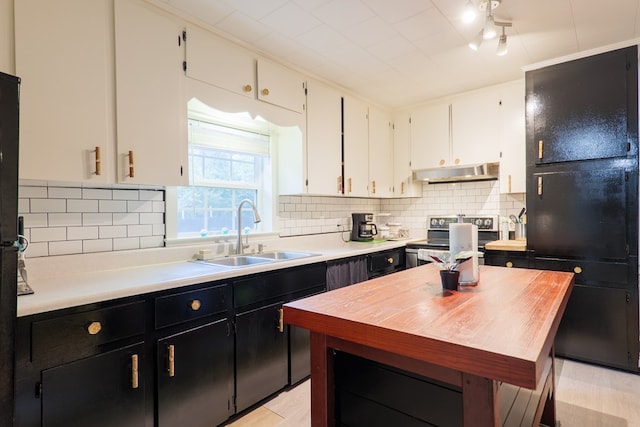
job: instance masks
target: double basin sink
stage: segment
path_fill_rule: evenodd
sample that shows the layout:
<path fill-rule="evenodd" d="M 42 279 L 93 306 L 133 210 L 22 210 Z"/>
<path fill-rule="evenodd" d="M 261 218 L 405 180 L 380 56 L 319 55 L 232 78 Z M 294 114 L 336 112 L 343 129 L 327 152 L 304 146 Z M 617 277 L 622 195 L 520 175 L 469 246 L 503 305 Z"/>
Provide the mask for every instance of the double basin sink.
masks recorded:
<path fill-rule="evenodd" d="M 230 268 L 239 268 L 262 264 L 308 257 L 315 256 L 318 254 L 304 252 L 286 251 L 270 251 L 270 252 L 248 255 L 239 255 L 213 259 L 209 260 L 201 260 L 196 262 L 207 264 L 214 266 Z"/>

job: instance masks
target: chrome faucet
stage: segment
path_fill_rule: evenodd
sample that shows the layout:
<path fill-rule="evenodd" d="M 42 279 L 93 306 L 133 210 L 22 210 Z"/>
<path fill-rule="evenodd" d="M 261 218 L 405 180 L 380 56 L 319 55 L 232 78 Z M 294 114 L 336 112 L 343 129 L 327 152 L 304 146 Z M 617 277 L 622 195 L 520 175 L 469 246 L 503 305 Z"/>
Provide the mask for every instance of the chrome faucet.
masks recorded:
<path fill-rule="evenodd" d="M 253 210 L 254 219 L 254 223 L 258 223 L 261 222 L 261 218 L 254 203 L 248 199 L 243 199 L 239 204 L 237 210 L 238 226 L 237 235 L 237 239 L 236 254 L 243 254 L 243 249 L 249 246 L 248 244 L 243 246 L 241 237 L 242 229 L 242 222 L 241 211 L 243 204 L 247 203 L 250 204 Z"/>

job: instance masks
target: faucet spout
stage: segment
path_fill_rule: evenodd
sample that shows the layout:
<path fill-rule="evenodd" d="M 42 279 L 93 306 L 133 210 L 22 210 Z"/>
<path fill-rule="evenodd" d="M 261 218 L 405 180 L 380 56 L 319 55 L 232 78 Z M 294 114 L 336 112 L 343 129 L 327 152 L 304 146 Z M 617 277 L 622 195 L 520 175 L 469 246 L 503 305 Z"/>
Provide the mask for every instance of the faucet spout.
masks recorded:
<path fill-rule="evenodd" d="M 237 239 L 236 254 L 242 254 L 245 247 L 242 243 L 242 218 L 241 214 L 242 206 L 246 203 L 250 204 L 252 208 L 254 217 L 254 223 L 258 223 L 261 222 L 261 218 L 256 206 L 250 199 L 244 199 L 238 204 L 237 213 L 238 222 Z M 248 247 L 248 245 L 245 246 Z"/>

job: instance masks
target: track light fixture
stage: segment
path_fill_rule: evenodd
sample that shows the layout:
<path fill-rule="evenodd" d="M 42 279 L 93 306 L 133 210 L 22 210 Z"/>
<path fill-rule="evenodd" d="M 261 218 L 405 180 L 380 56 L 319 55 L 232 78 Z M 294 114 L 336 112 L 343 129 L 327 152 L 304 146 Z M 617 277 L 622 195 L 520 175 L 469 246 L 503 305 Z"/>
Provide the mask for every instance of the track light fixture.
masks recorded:
<path fill-rule="evenodd" d="M 496 21 L 493 12 L 501 4 L 502 0 L 478 0 L 477 6 L 474 6 L 472 0 L 468 0 L 463 13 L 463 21 L 468 23 L 473 21 L 476 16 L 475 10 L 479 10 L 485 12 L 484 26 L 468 45 L 472 50 L 477 51 L 483 40 L 488 40 L 496 38 L 498 34 L 498 27 L 502 27 L 502 33 L 499 38 L 496 54 L 502 56 L 506 54 L 508 50 L 507 45 L 507 36 L 505 32 L 505 27 L 511 27 L 513 23 L 507 22 L 502 22 Z"/>

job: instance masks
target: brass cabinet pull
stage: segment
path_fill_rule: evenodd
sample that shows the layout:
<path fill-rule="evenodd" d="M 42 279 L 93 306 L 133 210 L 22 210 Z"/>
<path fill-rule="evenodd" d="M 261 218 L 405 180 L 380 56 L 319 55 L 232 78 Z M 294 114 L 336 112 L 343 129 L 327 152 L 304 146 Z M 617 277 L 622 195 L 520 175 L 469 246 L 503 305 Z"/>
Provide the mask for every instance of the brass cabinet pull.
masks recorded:
<path fill-rule="evenodd" d="M 195 299 L 191 301 L 189 305 L 192 311 L 198 311 L 201 307 L 201 301 L 197 299 Z"/>
<path fill-rule="evenodd" d="M 542 160 L 543 158 L 543 140 L 539 140 L 538 145 L 538 154 L 539 160 Z"/>
<path fill-rule="evenodd" d="M 100 147 L 96 146 L 95 149 L 95 175 L 100 177 L 101 173 L 101 151 Z"/>
<path fill-rule="evenodd" d="M 263 96 L 268 96 L 269 94 L 270 93 L 268 88 L 263 88 L 261 92 Z"/>
<path fill-rule="evenodd" d="M 252 87 L 250 84 L 246 84 L 243 88 L 244 92 L 251 92 L 253 88 Z"/>
<path fill-rule="evenodd" d="M 510 193 L 512 192 L 511 188 L 512 190 L 512 176 L 510 173 L 508 176 L 508 192 Z"/>
<path fill-rule="evenodd" d="M 376 192 L 376 182 L 374 179 L 372 182 L 372 194 L 375 194 Z"/>
<path fill-rule="evenodd" d="M 507 261 L 509 262 L 506 262 L 505 266 L 508 268 L 512 268 L 513 267 L 513 263 L 511 261 Z"/>
<path fill-rule="evenodd" d="M 342 193 L 343 191 L 343 183 L 342 176 L 338 176 L 337 179 L 337 183 L 338 193 Z"/>
<path fill-rule="evenodd" d="M 582 269 L 580 266 L 575 266 L 573 270 L 574 272 L 574 273 L 578 274 L 582 273 L 583 270 Z"/>
<path fill-rule="evenodd" d="M 541 176 L 538 176 L 537 181 L 537 193 L 540 197 L 542 195 L 543 191 L 543 180 Z"/>
<path fill-rule="evenodd" d="M 137 389 L 139 386 L 139 359 L 137 354 L 133 354 L 132 356 L 131 354 L 131 385 L 132 389 Z"/>
<path fill-rule="evenodd" d="M 128 153 L 129 163 L 129 177 L 132 178 L 134 177 L 134 155 L 132 150 L 131 149 Z"/>
<path fill-rule="evenodd" d="M 279 313 L 278 328 L 279 332 L 283 333 L 284 331 L 284 325 L 283 314 L 283 310 L 281 307 L 278 311 Z"/>
<path fill-rule="evenodd" d="M 352 178 L 349 178 L 348 181 L 348 193 L 351 193 L 352 191 Z"/>
<path fill-rule="evenodd" d="M 97 321 L 93 321 L 87 326 L 87 330 L 90 335 L 97 335 L 102 329 L 102 327 L 101 322 Z"/>
<path fill-rule="evenodd" d="M 175 346 L 173 345 L 168 345 L 167 348 L 168 358 L 168 362 L 167 371 L 169 375 L 169 377 L 174 377 L 175 375 Z"/>
<path fill-rule="evenodd" d="M 405 184 L 403 181 L 401 184 L 401 194 L 404 194 L 405 192 Z"/>

